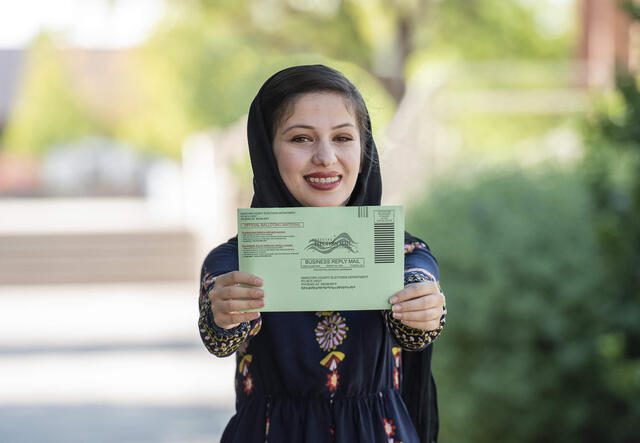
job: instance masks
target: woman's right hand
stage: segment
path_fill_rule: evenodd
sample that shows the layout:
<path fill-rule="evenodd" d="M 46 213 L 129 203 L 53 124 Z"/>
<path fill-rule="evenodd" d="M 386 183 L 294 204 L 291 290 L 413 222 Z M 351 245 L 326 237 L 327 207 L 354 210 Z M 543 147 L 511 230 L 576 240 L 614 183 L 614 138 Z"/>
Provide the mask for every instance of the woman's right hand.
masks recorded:
<path fill-rule="evenodd" d="M 263 282 L 260 278 L 254 275 L 238 271 L 233 271 L 217 277 L 212 289 L 208 293 L 215 324 L 224 329 L 229 329 L 234 327 L 245 321 L 255 320 L 260 316 L 260 312 L 239 312 L 248 309 L 264 308 L 264 291 L 256 287 L 262 286 Z M 238 284 L 246 284 L 254 287 L 242 287 Z"/>

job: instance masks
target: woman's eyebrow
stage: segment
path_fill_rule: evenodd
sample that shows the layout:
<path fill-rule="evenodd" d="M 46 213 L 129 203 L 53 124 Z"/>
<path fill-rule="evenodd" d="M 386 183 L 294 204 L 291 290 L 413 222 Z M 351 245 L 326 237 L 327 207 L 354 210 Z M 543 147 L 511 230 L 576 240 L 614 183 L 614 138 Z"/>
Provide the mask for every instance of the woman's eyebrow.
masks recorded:
<path fill-rule="evenodd" d="M 282 134 L 284 134 L 290 130 L 296 128 L 311 129 L 315 129 L 313 128 L 315 127 L 307 125 L 297 124 L 289 127 L 282 132 Z M 351 123 L 347 122 L 333 127 L 332 130 L 338 129 L 344 127 L 350 126 L 355 128 L 355 126 Z"/>

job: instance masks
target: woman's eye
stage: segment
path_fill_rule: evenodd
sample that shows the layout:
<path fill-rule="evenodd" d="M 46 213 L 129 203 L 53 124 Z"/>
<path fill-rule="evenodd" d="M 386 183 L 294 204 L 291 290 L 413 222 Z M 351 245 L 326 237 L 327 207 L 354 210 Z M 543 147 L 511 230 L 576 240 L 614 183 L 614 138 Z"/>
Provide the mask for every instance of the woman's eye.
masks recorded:
<path fill-rule="evenodd" d="M 345 142 L 352 141 L 353 139 L 352 137 L 348 136 L 338 136 L 337 138 L 336 136 L 336 140 L 341 142 Z"/>
<path fill-rule="evenodd" d="M 297 143 L 301 143 L 306 142 L 311 140 L 309 137 L 305 136 L 296 136 L 291 139 L 291 141 Z"/>

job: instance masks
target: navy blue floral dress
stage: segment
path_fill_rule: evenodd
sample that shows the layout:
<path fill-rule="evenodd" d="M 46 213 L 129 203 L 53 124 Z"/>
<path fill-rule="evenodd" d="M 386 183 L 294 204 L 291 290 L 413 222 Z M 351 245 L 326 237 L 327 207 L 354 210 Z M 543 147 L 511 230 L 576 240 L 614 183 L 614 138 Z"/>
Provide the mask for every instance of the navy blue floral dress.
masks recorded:
<path fill-rule="evenodd" d="M 235 388 L 236 392 L 236 413 L 227 425 L 222 438 L 222 443 L 283 442 L 312 442 L 420 443 L 401 396 L 401 349 L 421 350 L 434 341 L 445 324 L 446 307 L 437 330 L 427 331 L 407 327 L 393 317 L 389 311 L 265 312 L 255 321 L 242 323 L 234 329 L 225 330 L 214 324 L 208 294 L 217 276 L 237 269 L 237 243 L 233 239 L 210 252 L 203 265 L 201 277 L 199 329 L 206 348 L 216 356 L 226 356 L 236 352 Z M 405 245 L 405 284 L 428 280 L 438 281 L 438 265 L 422 242 Z"/>

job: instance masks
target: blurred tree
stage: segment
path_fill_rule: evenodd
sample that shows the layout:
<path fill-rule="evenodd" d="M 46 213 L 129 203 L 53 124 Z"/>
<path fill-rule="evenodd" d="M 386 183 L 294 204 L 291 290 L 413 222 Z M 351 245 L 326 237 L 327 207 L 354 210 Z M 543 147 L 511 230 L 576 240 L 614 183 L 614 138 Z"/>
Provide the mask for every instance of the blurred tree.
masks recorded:
<path fill-rule="evenodd" d="M 54 144 L 71 140 L 84 135 L 96 132 L 99 126 L 73 90 L 69 75 L 61 59 L 60 51 L 55 46 L 53 37 L 45 33 L 39 36 L 30 47 L 25 70 L 25 76 L 21 83 L 17 101 L 3 137 L 2 145 L 15 152 L 39 154 Z"/>
<path fill-rule="evenodd" d="M 441 0 L 435 9 L 428 26 L 421 27 L 420 46 L 429 48 L 436 55 L 457 57 L 465 60 L 542 59 L 568 59 L 572 53 L 576 26 L 572 25 L 573 9 L 571 3 L 563 5 L 559 2 L 521 0 L 517 1 L 491 0 Z M 550 16 L 564 16 L 569 20 L 566 26 L 560 26 L 556 29 L 550 29 Z"/>
<path fill-rule="evenodd" d="M 252 22 L 250 8 L 241 2 L 224 4 L 219 8 L 205 8 L 195 2 L 177 2 L 151 39 L 138 53 L 143 66 L 138 83 L 147 98 L 148 106 L 131 118 L 123 119 L 118 125 L 118 136 L 140 144 L 159 147 L 162 152 L 179 157 L 182 140 L 188 133 L 212 126 L 228 126 L 247 113 L 251 98 L 265 79 L 277 70 L 296 63 L 325 63 L 340 69 L 361 88 L 370 107 L 374 128 L 382 128 L 390 119 L 394 111 L 394 104 L 380 84 L 367 72 L 352 63 L 346 63 L 315 52 L 315 48 L 308 48 L 309 52 L 289 53 L 296 50 L 278 44 L 275 37 L 266 38 L 259 35 L 260 25 Z M 324 30 L 327 41 L 335 37 L 336 31 L 328 25 Z M 290 33 L 305 33 L 304 29 L 291 29 Z"/>
<path fill-rule="evenodd" d="M 305 0 L 243 0 L 232 2 L 221 0 L 193 0 L 187 4 L 174 0 L 173 5 L 187 22 L 193 22 L 195 16 L 206 26 L 222 24 L 243 42 L 250 42 L 253 47 L 267 47 L 282 53 L 314 53 L 341 60 L 347 60 L 368 71 L 380 81 L 397 103 L 401 99 L 404 91 L 404 71 L 406 60 L 413 50 L 413 31 L 424 15 L 430 0 L 361 1 L 357 0 L 346 1 L 336 0 L 322 2 Z"/>
<path fill-rule="evenodd" d="M 412 58 L 424 50 L 440 56 L 455 56 L 467 59 L 542 58 L 565 58 L 570 56 L 572 47 L 572 28 L 566 29 L 556 35 L 547 31 L 538 19 L 540 2 L 493 0 L 486 1 L 452 0 L 337 0 L 324 1 L 302 0 L 243 0 L 232 2 L 225 0 L 192 0 L 188 2 L 173 0 L 172 4 L 186 22 L 200 22 L 218 29 L 221 25 L 243 40 L 275 49 L 287 53 L 311 52 L 354 63 L 379 80 L 397 104 L 404 94 L 407 69 Z"/>
<path fill-rule="evenodd" d="M 277 70 L 295 63 L 326 63 L 339 68 L 362 89 L 371 112 L 374 128 L 381 130 L 390 119 L 404 92 L 406 79 L 432 45 L 438 54 L 447 53 L 466 56 L 497 58 L 506 54 L 514 57 L 539 58 L 562 53 L 569 54 L 570 41 L 564 33 L 563 45 L 558 44 L 559 39 L 549 40 L 534 24 L 534 11 L 517 0 L 493 2 L 490 13 L 478 1 L 463 5 L 457 0 L 407 0 L 336 0 L 320 2 L 308 0 L 170 0 L 167 15 L 150 41 L 139 53 L 147 70 L 142 73 L 139 83 L 149 98 L 149 109 L 121 122 L 118 134 L 139 144 L 159 146 L 162 151 L 178 155 L 181 139 L 189 132 L 213 125 L 228 126 L 247 112 L 250 98 L 268 76 Z M 472 39 L 477 47 L 490 46 L 493 50 L 469 50 Z M 510 51 L 501 53 L 502 38 L 509 41 Z"/>
<path fill-rule="evenodd" d="M 497 441 L 506 443 L 631 441 L 609 437 L 614 421 L 606 421 L 616 409 L 602 399 L 610 394 L 603 380 L 609 377 L 600 351 L 607 321 L 602 308 L 607 296 L 602 289 L 602 264 L 593 227 L 590 220 L 591 206 L 587 188 L 580 174 L 555 170 L 546 165 L 537 170 L 501 172 L 463 181 L 452 179 L 435 184 L 429 199 L 408 211 L 407 229 L 429 243 L 440 264 L 441 279 L 449 310 L 447 328 L 435 346 L 434 372 L 438 385 L 442 440 L 463 443 Z"/>
<path fill-rule="evenodd" d="M 487 2 L 452 0 L 168 0 L 167 14 L 148 43 L 135 52 L 142 64 L 136 81 L 145 105 L 106 123 L 94 118 L 73 95 L 73 86 L 65 82 L 62 65 L 50 54 L 48 61 L 58 67 L 42 69 L 32 64 L 26 71 L 28 79 L 20 95 L 18 110 L 12 124 L 19 134 L 31 133 L 29 137 L 13 135 L 6 141 L 19 141 L 33 150 L 42 149 L 50 140 L 67 139 L 101 125 L 101 131 L 164 154 L 179 157 L 181 142 L 188 133 L 212 126 L 226 126 L 247 113 L 250 98 L 265 78 L 276 70 L 295 63 L 328 63 L 344 71 L 366 93 L 375 129 L 382 130 L 405 91 L 405 81 L 426 59 L 440 57 L 483 58 L 539 58 L 569 55 L 570 40 L 565 33 L 559 38 L 549 38 L 535 22 L 536 9 L 527 0 L 491 0 L 488 8 Z M 64 109 L 53 118 L 47 106 L 41 103 L 64 103 Z M 41 136 L 39 127 L 48 128 L 47 136 Z M 56 88 L 46 85 L 57 82 Z M 53 125 L 55 119 L 65 120 Z"/>

